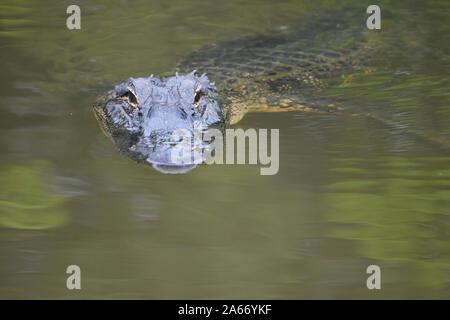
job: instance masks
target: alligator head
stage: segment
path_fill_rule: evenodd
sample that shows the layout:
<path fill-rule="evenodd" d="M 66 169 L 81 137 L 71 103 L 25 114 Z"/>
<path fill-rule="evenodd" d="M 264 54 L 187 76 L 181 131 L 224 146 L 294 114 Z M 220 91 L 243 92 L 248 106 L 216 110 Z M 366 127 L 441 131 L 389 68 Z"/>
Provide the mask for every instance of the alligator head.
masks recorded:
<path fill-rule="evenodd" d="M 215 85 L 209 81 L 206 75 L 198 76 L 194 70 L 193 72 L 184 76 L 178 75 L 161 80 L 152 76 L 145 78 L 131 78 L 108 93 L 106 99 L 94 106 L 94 112 L 103 130 L 114 142 L 120 151 L 136 161 L 149 163 L 156 169 L 165 173 L 183 173 L 191 170 L 203 161 L 200 157 L 184 157 L 182 162 L 174 155 L 180 139 L 180 132 L 193 136 L 196 129 L 200 126 L 202 130 L 223 124 L 222 112 L 217 101 L 217 91 Z"/>

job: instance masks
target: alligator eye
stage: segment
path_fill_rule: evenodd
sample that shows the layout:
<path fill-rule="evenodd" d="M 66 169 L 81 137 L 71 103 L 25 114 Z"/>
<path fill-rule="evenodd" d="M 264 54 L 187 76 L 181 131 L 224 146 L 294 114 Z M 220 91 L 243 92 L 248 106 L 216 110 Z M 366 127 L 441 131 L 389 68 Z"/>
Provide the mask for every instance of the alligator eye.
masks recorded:
<path fill-rule="evenodd" d="M 204 94 L 201 90 L 200 90 L 196 92 L 194 98 L 194 103 L 198 103 L 200 99 Z"/>
<path fill-rule="evenodd" d="M 128 99 L 130 103 L 135 104 L 137 104 L 137 98 L 131 91 L 127 91 L 126 93 L 121 96 L 122 97 L 124 97 Z"/>

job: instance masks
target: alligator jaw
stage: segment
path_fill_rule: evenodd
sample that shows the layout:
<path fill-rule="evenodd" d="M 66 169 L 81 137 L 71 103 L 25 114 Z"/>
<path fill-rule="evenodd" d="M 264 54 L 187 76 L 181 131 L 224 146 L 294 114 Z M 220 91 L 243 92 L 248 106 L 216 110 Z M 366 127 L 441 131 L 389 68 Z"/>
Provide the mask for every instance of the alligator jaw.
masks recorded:
<path fill-rule="evenodd" d="M 169 174 L 183 174 L 188 172 L 192 170 L 197 167 L 197 164 L 181 165 L 176 165 L 178 166 L 172 165 L 172 166 L 161 164 L 153 163 L 152 166 L 153 168 L 162 173 Z"/>

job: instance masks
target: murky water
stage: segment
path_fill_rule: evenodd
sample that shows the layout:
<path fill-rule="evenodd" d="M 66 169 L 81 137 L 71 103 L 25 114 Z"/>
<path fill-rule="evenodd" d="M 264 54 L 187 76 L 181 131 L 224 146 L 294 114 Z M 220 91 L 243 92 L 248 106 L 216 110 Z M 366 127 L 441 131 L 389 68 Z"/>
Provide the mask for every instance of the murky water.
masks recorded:
<path fill-rule="evenodd" d="M 257 165 L 204 165 L 185 175 L 164 175 L 147 166 L 137 164 L 119 154 L 98 127 L 90 108 L 97 95 L 127 78 L 169 72 L 181 58 L 207 44 L 275 28 L 306 25 L 311 17 L 345 9 L 355 22 L 365 26 L 367 1 L 343 1 L 338 6 L 327 1 L 225 1 L 204 3 L 200 1 L 82 1 L 82 30 L 68 31 L 65 26 L 67 1 L 3 0 L 0 6 L 1 73 L 0 78 L 0 298 L 148 298 L 152 299 L 243 298 L 450 298 L 450 177 L 449 26 L 450 7 L 447 1 L 381 1 L 382 30 L 369 35 L 376 45 L 375 65 L 370 71 L 345 75 L 339 83 L 319 94 L 337 101 L 351 112 L 376 114 L 389 122 L 369 118 L 296 112 L 248 114 L 236 128 L 280 128 L 280 170 L 276 176 L 261 176 Z M 82 269 L 82 290 L 70 292 L 66 287 L 66 267 L 75 263 Z M 373 263 L 382 268 L 382 289 L 370 291 L 366 286 L 366 268 Z"/>

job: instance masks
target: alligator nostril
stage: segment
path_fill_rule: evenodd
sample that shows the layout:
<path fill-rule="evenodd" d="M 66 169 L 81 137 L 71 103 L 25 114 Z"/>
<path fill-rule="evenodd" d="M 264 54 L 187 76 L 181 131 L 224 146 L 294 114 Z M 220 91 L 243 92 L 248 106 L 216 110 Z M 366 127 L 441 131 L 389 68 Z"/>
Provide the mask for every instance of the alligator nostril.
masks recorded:
<path fill-rule="evenodd" d="M 183 120 L 185 120 L 187 118 L 187 114 L 185 110 L 184 109 L 180 109 L 180 115 Z"/>

